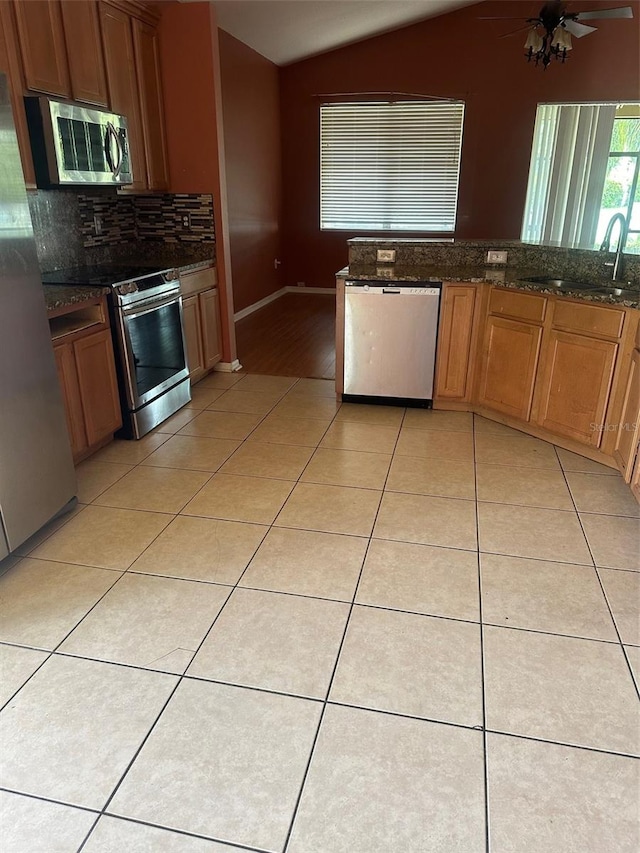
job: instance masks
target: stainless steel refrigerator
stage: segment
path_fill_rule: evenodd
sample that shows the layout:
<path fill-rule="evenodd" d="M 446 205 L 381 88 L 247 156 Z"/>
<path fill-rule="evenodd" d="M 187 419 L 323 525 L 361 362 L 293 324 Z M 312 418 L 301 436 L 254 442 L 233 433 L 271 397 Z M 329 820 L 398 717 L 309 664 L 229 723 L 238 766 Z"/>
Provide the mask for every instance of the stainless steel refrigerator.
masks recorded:
<path fill-rule="evenodd" d="M 39 267 L 12 113 L 6 76 L 0 72 L 0 560 L 4 558 L 61 511 L 76 495 L 76 481 L 54 358 Z"/>

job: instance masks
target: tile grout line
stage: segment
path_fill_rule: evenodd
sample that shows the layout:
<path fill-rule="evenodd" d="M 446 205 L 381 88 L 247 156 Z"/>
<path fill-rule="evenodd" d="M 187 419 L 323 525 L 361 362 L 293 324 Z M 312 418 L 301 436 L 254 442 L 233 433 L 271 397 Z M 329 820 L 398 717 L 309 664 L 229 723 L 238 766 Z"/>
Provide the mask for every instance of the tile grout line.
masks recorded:
<path fill-rule="evenodd" d="M 378 507 L 370 535 L 367 537 L 357 537 L 368 539 L 366 550 L 363 558 L 358 577 L 350 605 L 349 613 L 345 625 L 341 642 L 338 651 L 332 674 L 324 701 L 310 697 L 295 697 L 313 701 L 323 701 L 323 708 L 316 732 L 309 759 L 301 787 L 288 834 L 286 844 L 289 844 L 289 838 L 293 829 L 294 824 L 299 804 L 304 788 L 308 772 L 310 768 L 313 755 L 321 727 L 325 709 L 329 705 L 343 705 L 343 703 L 333 702 L 328 699 L 331 687 L 339 662 L 340 656 L 345 639 L 352 612 L 356 606 L 365 606 L 376 607 L 376 605 L 356 605 L 356 599 L 359 586 L 364 570 L 366 561 L 372 541 L 374 541 L 373 532 L 375 525 L 375 520 L 377 519 L 386 491 L 386 484 L 388 480 L 392 462 L 396 455 L 395 450 L 398 442 L 402 427 L 399 428 L 394 449 L 391 455 L 391 462 L 387 471 L 387 475 L 385 479 L 385 483 L 380 493 L 380 499 L 378 503 Z M 478 584 L 480 600 L 480 614 L 481 640 L 481 657 L 482 675 L 483 697 L 483 732 L 484 744 L 485 766 L 485 810 L 487 817 L 487 834 L 488 832 L 488 807 L 487 784 L 487 765 L 486 742 L 486 722 L 484 671 L 484 653 L 482 644 L 483 640 L 482 635 L 484 623 L 482 617 L 482 585 L 481 580 L 480 557 L 479 542 L 476 551 L 478 558 Z M 154 537 L 153 541 L 149 543 L 128 568 L 123 570 L 118 569 L 113 571 L 123 572 L 101 597 L 89 610 L 83 617 L 60 642 L 54 651 L 49 653 L 48 657 L 43 661 L 30 678 L 37 672 L 40 668 L 53 654 L 64 655 L 71 657 L 79 657 L 74 655 L 66 655 L 66 653 L 57 651 L 62 643 L 78 626 L 114 587 L 125 573 L 129 572 L 136 561 L 164 532 L 176 518 L 180 517 L 181 510 L 176 513 L 163 513 L 161 514 L 172 515 L 172 518 L 168 525 Z M 125 771 L 118 784 L 110 796 L 104 808 L 98 814 L 98 818 L 103 814 L 108 813 L 106 811 L 108 804 L 112 799 L 129 770 L 136 759 L 147 740 L 163 713 L 167 706 L 183 679 L 201 680 L 207 682 L 211 680 L 207 679 L 201 679 L 182 673 L 179 677 L 177 682 L 174 688 L 157 717 L 136 753 Z M 192 659 L 193 660 L 207 637 L 210 633 L 236 588 L 249 589 L 254 589 L 251 587 L 238 587 L 242 578 L 247 571 L 257 552 L 270 530 L 274 528 L 275 519 L 270 525 L 262 525 L 267 529 L 261 541 L 257 546 L 253 555 L 243 570 L 235 584 L 231 586 L 231 589 L 221 608 L 207 632 L 204 638 L 194 653 Z M 595 568 L 604 595 L 611 614 L 618 638 L 618 643 L 624 649 L 624 645 L 619 634 L 615 620 L 608 601 L 596 566 L 594 561 L 594 565 L 587 568 Z M 205 486 L 219 470 L 234 454 L 247 440 L 250 434 L 242 440 L 238 448 L 222 463 L 216 471 L 212 472 L 206 482 L 201 488 Z M 553 741 L 546 741 L 536 738 L 518 735 L 508 732 L 495 732 L 506 736 L 521 737 L 528 740 L 540 741 L 546 743 L 558 743 Z M 607 750 L 602 750 L 570 744 L 557 744 L 560 745 L 570 746 L 574 748 L 589 749 L 593 751 L 616 755 L 620 755 L 620 753 L 612 753 Z M 296 486 L 301 480 L 302 475 L 310 463 L 320 446 L 320 441 L 314 448 L 311 457 L 298 478 L 295 482 Z M 387 713 L 393 716 L 408 716 L 412 719 L 425 719 L 427 718 L 413 717 L 409 715 L 394 714 L 393 712 L 386 712 L 380 709 L 369 709 L 363 708 L 363 710 L 370 710 L 377 713 Z M 272 411 L 281 401 L 282 397 L 277 403 L 275 403 L 271 410 L 264 415 L 254 429 L 257 429 L 260 424 Z M 259 590 L 263 592 L 270 592 L 277 594 L 300 595 L 295 593 L 291 593 L 275 590 Z M 477 463 L 475 460 L 475 440 L 474 442 L 474 474 L 477 486 Z M 476 529 L 478 532 L 478 509 L 477 488 L 476 491 Z M 261 690 L 261 688 L 257 688 L 244 685 L 234 685 L 230 684 L 230 686 L 247 688 L 245 689 Z M 138 466 L 143 465 L 148 456 L 131 466 L 131 470 Z M 80 849 L 82 848 L 90 836 L 96 825 L 97 819 L 83 843 Z M 49 535 L 53 535 L 74 517 L 77 513 L 72 516 L 63 524 Z M 514 630 L 521 630 L 530 631 L 534 633 L 551 633 L 549 632 L 541 632 L 534 629 L 523 629 L 517 628 Z M 336 417 L 335 414 L 326 429 L 323 437 L 335 421 Z M 195 579 L 181 578 L 175 578 L 178 580 L 185 580 L 193 582 L 206 582 Z M 579 638 L 582 639 L 591 639 L 596 642 L 605 642 L 612 643 L 616 641 L 610 641 L 598 640 L 594 638 Z M 458 725 L 449 723 L 446 721 L 433 720 L 434 723 L 443 723 L 447 725 Z M 317 598 L 321 600 L 334 600 L 332 599 L 323 599 L 319 596 L 300 596 L 302 597 Z M 118 664 L 117 662 L 97 661 L 103 663 L 113 663 L 114 665 L 129 666 L 125 664 Z M 131 818 L 121 818 L 136 823 L 145 823 Z M 294 388 L 297 383 L 296 383 L 282 396 L 285 397 Z M 158 447 L 162 446 L 169 438 L 179 433 L 168 434 L 166 441 Z M 285 501 L 280 510 L 281 512 L 289 499 L 291 492 L 289 496 Z M 197 410 L 196 417 L 204 411 L 210 411 L 206 409 L 204 410 Z M 380 609 L 395 611 L 395 608 L 387 608 L 381 607 Z M 140 573 L 133 570 L 131 574 L 151 574 L 149 573 Z M 244 849 L 251 850 L 257 850 L 258 848 L 245 847 Z M 415 615 L 433 616 L 433 614 L 424 614 L 419 613 Z M 79 808 L 84 808 L 85 811 L 94 811 L 85 807 L 76 807 Z M 454 617 L 438 617 L 437 615 L 433 618 L 443 618 L 448 619 Z M 361 707 L 345 704 L 344 707 Z M 236 386 L 232 386 L 224 391 L 231 390 Z M 514 628 L 512 626 L 495 626 L 500 627 Z M 154 672 L 163 672 L 160 670 L 148 670 Z M 191 835 L 187 831 L 180 834 Z M 225 584 L 215 584 L 221 586 L 229 586 Z M 278 694 L 293 696 L 296 694 L 285 694 Z M 194 835 L 194 837 L 198 837 L 207 838 L 203 836 Z M 565 474 L 564 470 L 560 464 L 561 471 Z M 473 727 L 458 726 L 462 728 L 471 728 Z M 167 576 L 160 575 L 156 577 L 171 577 Z M 92 658 L 85 658 L 88 660 L 97 660 Z M 469 620 L 453 620 L 456 621 L 471 621 Z M 167 673 L 175 676 L 177 673 Z M 336 535 L 350 535 L 348 534 L 333 534 Z M 147 824 L 151 826 L 156 826 L 156 824 Z M 225 682 L 214 682 L 212 683 L 227 683 Z M 279 478 L 266 478 L 269 479 L 281 479 Z M 402 612 L 414 612 L 412 611 L 399 611 Z M 561 635 L 558 636 L 573 636 L 571 635 Z M 277 691 L 264 691 L 271 692 L 277 693 Z M 517 466 L 505 466 L 508 467 L 519 467 Z M 363 488 L 361 487 L 349 487 L 352 488 Z M 431 546 L 434 547 L 445 547 L 443 546 Z M 20 558 L 25 559 L 28 555 Z M 97 568 L 104 569 L 104 567 L 95 567 Z M 178 832 L 182 832 L 179 830 L 172 830 Z M 190 470 L 188 469 L 177 469 L 180 470 Z M 559 566 L 565 563 L 558 563 Z M 39 546 L 34 546 L 34 550 Z M 34 796 L 26 794 L 24 796 Z M 160 827 L 166 829 L 170 827 Z M 228 522 L 233 520 L 226 519 Z M 41 558 L 31 558 L 34 559 L 43 559 Z M 38 799 L 46 799 L 42 798 L 35 797 Z M 165 466 L 156 466 L 160 468 Z M 300 528 L 291 528 L 295 530 Z M 397 540 L 388 540 L 392 542 Z M 233 522 L 236 523 L 244 523 L 242 522 Z M 106 491 L 109 487 L 102 491 Z M 47 537 L 42 541 L 46 541 Z M 126 473 L 121 476 L 126 476 Z M 246 523 L 253 523 L 251 522 L 243 522 Z M 38 542 L 38 545 L 43 544 Z M 343 601 L 340 603 L 347 603 Z M 31 648 L 27 646 L 24 648 Z M 403 421 L 405 416 L 403 415 Z M 473 434 L 475 435 L 475 429 Z M 205 518 L 209 518 L 207 515 Z"/>
<path fill-rule="evenodd" d="M 485 677 L 486 666 L 484 644 L 484 628 L 482 590 L 482 578 L 480 540 L 480 525 L 478 491 L 478 479 L 476 449 L 476 418 L 475 413 L 472 417 L 472 430 L 475 498 L 476 527 L 477 549 L 477 579 L 479 622 L 481 686 L 482 700 L 482 726 L 483 760 L 484 809 L 485 827 L 485 845 L 486 853 L 490 852 L 490 814 L 489 791 L 488 755 L 487 740 L 487 703 Z"/>
<path fill-rule="evenodd" d="M 77 851 L 77 853 L 81 852 L 94 830 L 101 816 L 108 813 L 109 806 L 130 770 L 156 727 L 169 703 L 176 693 L 186 676 L 186 671 L 194 660 L 210 634 L 232 596 L 240 581 L 250 565 L 264 539 L 273 525 L 272 523 L 261 540 L 256 547 L 251 558 L 233 586 L 219 610 L 209 628 L 195 650 L 189 663 L 182 674 L 178 674 L 178 680 L 142 741 L 127 765 L 119 780 L 111 792 L 104 805 L 98 817 L 90 829 Z M 259 423 L 264 420 L 265 415 Z M 293 383 L 293 387 L 298 383 Z M 207 481 L 209 482 L 213 474 Z M 179 516 L 179 513 L 173 517 Z M 140 554 L 136 559 L 142 555 Z M 245 438 L 242 443 L 247 439 Z"/>
<path fill-rule="evenodd" d="M 640 686 L 637 682 L 624 644 L 622 638 L 617 622 L 604 585 L 590 543 L 583 525 L 581 516 L 579 512 L 572 492 L 568 481 L 565 474 L 565 481 L 571 497 L 582 533 L 593 562 L 593 567 L 616 633 L 619 645 L 635 690 L 636 694 L 640 700 Z"/>
<path fill-rule="evenodd" d="M 327 686 L 316 730 L 305 769 L 301 780 L 288 831 L 285 838 L 283 849 L 283 853 L 287 851 L 295 824 L 305 787 L 311 767 L 327 707 L 329 703 L 329 698 L 339 663 L 342 650 L 344 646 L 348 629 L 353 611 L 355 607 L 358 590 L 373 537 L 373 534 L 384 496 L 384 492 L 391 468 L 390 462 L 380 496 L 375 516 L 372 523 L 371 530 L 354 589 L 341 640 L 338 647 L 334 664 Z M 399 440 L 406 412 L 405 408 L 398 430 L 391 458 L 392 460 Z"/>

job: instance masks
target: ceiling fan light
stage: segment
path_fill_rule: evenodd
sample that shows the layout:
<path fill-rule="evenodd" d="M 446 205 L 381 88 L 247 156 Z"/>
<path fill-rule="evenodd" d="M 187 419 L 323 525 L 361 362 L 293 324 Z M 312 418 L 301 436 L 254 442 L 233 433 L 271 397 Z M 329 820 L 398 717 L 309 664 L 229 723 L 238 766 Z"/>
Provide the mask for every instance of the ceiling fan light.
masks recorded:
<path fill-rule="evenodd" d="M 538 53 L 543 47 L 543 40 L 536 28 L 532 28 L 529 32 L 524 46 L 527 51 L 531 50 L 532 53 Z"/>
<path fill-rule="evenodd" d="M 571 37 L 568 31 L 562 26 L 558 26 L 554 32 L 552 38 L 552 46 L 560 50 L 568 51 L 572 49 Z"/>

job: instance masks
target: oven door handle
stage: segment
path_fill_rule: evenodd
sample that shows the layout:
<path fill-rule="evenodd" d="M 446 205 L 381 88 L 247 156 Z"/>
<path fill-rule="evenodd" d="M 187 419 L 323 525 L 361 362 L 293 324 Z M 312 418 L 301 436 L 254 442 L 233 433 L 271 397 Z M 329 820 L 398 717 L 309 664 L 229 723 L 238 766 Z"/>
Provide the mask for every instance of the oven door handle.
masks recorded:
<path fill-rule="evenodd" d="M 175 293 L 162 299 L 154 299 L 147 302 L 141 302 L 136 305 L 128 306 L 120 306 L 120 310 L 126 319 L 134 319 L 154 311 L 160 308 L 176 303 L 181 304 L 181 295 Z"/>

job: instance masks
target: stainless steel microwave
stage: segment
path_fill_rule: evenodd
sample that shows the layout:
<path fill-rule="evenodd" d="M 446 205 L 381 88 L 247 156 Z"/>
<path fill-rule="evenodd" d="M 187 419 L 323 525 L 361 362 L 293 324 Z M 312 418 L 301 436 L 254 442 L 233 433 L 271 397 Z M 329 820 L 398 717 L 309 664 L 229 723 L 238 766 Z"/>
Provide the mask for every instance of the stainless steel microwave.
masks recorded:
<path fill-rule="evenodd" d="M 45 97 L 26 97 L 25 101 L 37 184 L 43 187 L 74 185 L 123 185 L 132 183 L 133 172 L 128 141 L 127 117 L 101 110 L 90 109 L 74 104 L 52 100 Z"/>

